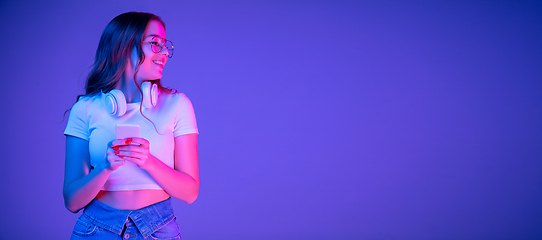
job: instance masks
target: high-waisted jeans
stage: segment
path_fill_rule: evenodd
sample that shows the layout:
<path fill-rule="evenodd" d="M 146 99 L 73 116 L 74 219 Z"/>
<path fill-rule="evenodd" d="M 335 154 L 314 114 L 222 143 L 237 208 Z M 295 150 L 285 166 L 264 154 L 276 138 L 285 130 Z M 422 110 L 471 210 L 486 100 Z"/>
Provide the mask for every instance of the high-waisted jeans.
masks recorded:
<path fill-rule="evenodd" d="M 171 199 L 166 200 L 138 210 L 119 210 L 108 206 L 94 199 L 84 210 L 83 214 L 78 218 L 71 237 L 72 240 L 85 239 L 138 239 L 167 239 L 176 240 L 181 239 L 180 232 L 171 204 Z"/>

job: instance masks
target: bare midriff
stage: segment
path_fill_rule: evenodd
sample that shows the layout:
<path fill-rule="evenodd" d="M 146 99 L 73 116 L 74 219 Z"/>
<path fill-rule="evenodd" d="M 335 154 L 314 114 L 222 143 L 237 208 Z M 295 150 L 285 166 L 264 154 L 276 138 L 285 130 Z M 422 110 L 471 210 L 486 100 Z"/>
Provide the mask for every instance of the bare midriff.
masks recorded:
<path fill-rule="evenodd" d="M 100 191 L 96 197 L 97 200 L 111 207 L 121 210 L 137 210 L 168 199 L 171 196 L 163 190 L 146 189 L 144 190 L 115 191 Z"/>

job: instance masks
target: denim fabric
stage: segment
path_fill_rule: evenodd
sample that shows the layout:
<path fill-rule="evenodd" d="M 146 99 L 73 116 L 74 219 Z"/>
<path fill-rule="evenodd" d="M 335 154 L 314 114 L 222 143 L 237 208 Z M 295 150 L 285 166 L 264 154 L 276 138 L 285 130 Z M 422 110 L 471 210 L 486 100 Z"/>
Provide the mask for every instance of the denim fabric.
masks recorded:
<path fill-rule="evenodd" d="M 94 199 L 85 209 L 83 213 L 76 222 L 71 238 L 72 240 L 83 239 L 165 239 L 181 239 L 180 233 L 173 210 L 171 206 L 171 199 L 166 200 L 138 210 L 118 210 L 108 206 Z"/>

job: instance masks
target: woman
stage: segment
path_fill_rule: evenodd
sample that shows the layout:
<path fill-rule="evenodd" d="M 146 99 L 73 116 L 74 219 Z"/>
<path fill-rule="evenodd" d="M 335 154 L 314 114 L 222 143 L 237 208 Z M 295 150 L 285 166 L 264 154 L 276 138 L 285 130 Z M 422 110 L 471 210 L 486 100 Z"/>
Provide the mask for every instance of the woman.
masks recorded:
<path fill-rule="evenodd" d="M 197 127 L 194 113 L 190 100 L 183 94 L 161 86 L 162 70 L 167 61 L 173 54 L 173 44 L 166 39 L 165 25 L 159 17 L 150 13 L 128 12 L 115 17 L 106 27 L 101 37 L 92 70 L 87 79 L 85 95 L 81 96 L 72 108 L 66 129 L 66 155 L 64 187 L 63 194 L 67 209 L 74 213 L 85 208 L 74 228 L 72 239 L 118 239 L 123 238 L 180 239 L 180 234 L 170 202 L 170 195 L 190 204 L 198 197 L 199 179 L 197 144 Z M 129 131 L 130 137 L 116 139 L 116 124 L 140 125 L 140 136 L 134 131 Z"/>

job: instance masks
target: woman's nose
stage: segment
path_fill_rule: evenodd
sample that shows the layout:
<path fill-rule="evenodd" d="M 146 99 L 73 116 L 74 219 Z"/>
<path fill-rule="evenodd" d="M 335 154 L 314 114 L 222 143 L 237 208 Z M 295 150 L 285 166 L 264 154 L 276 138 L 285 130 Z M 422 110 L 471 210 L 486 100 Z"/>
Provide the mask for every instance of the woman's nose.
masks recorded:
<path fill-rule="evenodd" d="M 169 53 L 169 49 L 166 49 L 168 48 L 164 46 L 164 48 L 163 46 L 160 52 L 162 54 L 166 54 L 164 55 L 169 56 L 170 52 Z"/>

